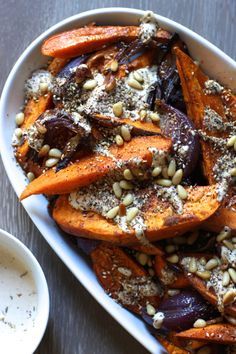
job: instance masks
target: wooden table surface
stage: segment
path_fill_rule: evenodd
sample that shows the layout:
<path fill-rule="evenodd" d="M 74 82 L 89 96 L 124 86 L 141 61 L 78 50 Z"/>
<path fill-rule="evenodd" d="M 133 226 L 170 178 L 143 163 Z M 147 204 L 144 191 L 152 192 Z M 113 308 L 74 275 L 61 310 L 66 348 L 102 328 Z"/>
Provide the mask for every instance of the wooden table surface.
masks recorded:
<path fill-rule="evenodd" d="M 36 354 L 112 354 L 148 353 L 145 349 L 136 341 L 100 307 L 58 258 L 34 226 L 19 202 L 8 180 L 1 162 L 0 164 L 1 181 L 0 186 L 1 205 L 0 212 L 0 227 L 16 236 L 30 248 L 40 263 L 45 273 L 49 286 L 51 306 L 49 323 L 43 339 Z M 59 21 L 67 17 L 93 8 L 117 6 L 126 6 L 152 10 L 159 14 L 170 18 L 192 29 L 215 44 L 232 57 L 236 59 L 236 48 L 235 43 L 236 27 L 235 23 L 236 11 L 236 0 L 131 0 L 127 1 L 123 0 L 59 0 L 55 1 L 49 0 L 0 0 L 0 88 L 2 88 L 12 66 L 23 50 L 42 32 Z"/>

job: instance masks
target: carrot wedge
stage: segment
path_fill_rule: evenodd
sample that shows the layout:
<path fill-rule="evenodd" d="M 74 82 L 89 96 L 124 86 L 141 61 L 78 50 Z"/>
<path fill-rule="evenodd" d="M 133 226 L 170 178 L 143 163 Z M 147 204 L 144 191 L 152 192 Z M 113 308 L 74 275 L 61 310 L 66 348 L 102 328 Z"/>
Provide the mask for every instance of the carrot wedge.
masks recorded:
<path fill-rule="evenodd" d="M 176 335 L 177 338 L 192 339 L 222 344 L 235 344 L 236 340 L 236 328 L 234 325 L 228 324 L 213 324 L 215 325 L 210 325 L 203 328 L 192 328 L 188 330 L 181 332 L 177 334 Z"/>
<path fill-rule="evenodd" d="M 152 304 L 156 309 L 160 302 L 161 289 L 151 280 L 144 268 L 137 263 L 128 255 L 124 252 L 121 248 L 106 244 L 100 244 L 95 250 L 91 252 L 91 257 L 93 264 L 93 268 L 97 276 L 99 281 L 104 289 L 112 298 L 116 300 L 125 307 L 136 313 L 141 314 L 142 309 L 148 303 Z M 129 291 L 129 286 L 136 290 L 134 296 Z M 144 289 L 150 289 L 148 292 Z"/>
<path fill-rule="evenodd" d="M 83 158 L 79 161 L 56 173 L 54 169 L 49 170 L 30 183 L 23 192 L 20 198 L 22 200 L 34 194 L 58 194 L 69 193 L 77 188 L 88 185 L 100 179 L 109 173 L 117 169 L 117 161 L 121 162 L 128 165 L 131 158 L 141 158 L 147 167 L 152 165 L 152 154 L 149 150 L 150 147 L 154 147 L 167 152 L 171 150 L 171 140 L 159 136 L 143 137 L 135 137 L 128 143 L 121 147 L 113 145 L 109 148 L 108 153 L 111 156 L 106 156 L 98 154 L 94 154 Z"/>
<path fill-rule="evenodd" d="M 169 203 L 164 203 L 156 196 L 151 197 L 145 204 L 142 215 L 146 228 L 145 235 L 149 241 L 154 241 L 182 234 L 203 222 L 208 217 L 215 212 L 219 205 L 217 199 L 215 186 L 209 186 L 205 187 L 196 187 L 192 188 L 188 191 L 189 195 L 189 199 L 184 205 L 182 214 L 175 214 Z M 127 232 L 123 231 L 118 225 L 98 214 L 93 212 L 84 213 L 74 208 L 69 204 L 68 195 L 62 195 L 57 199 L 52 212 L 52 217 L 62 230 L 70 234 L 87 238 L 96 239 L 107 241 L 121 245 L 129 245 L 140 244 L 132 228 Z"/>
<path fill-rule="evenodd" d="M 166 350 L 167 350 L 168 354 L 190 354 L 191 352 L 182 348 L 178 347 L 174 344 L 165 338 L 161 336 L 157 335 L 154 336 L 157 338 L 157 339 Z"/>
<path fill-rule="evenodd" d="M 57 34 L 45 40 L 42 46 L 42 54 L 44 55 L 61 58 L 69 58 L 92 52 L 101 49 L 104 45 L 108 45 L 120 41 L 130 42 L 138 38 L 140 29 L 138 26 L 94 26 L 90 27 L 85 27 Z M 164 41 L 170 38 L 170 33 L 159 28 L 156 35 L 156 40 Z"/>

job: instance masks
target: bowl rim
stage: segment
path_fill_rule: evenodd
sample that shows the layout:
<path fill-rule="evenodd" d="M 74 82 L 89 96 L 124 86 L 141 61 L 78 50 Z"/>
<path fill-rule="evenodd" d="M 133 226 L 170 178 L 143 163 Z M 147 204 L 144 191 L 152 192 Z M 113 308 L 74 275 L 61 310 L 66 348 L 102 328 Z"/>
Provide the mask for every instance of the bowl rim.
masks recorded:
<path fill-rule="evenodd" d="M 146 11 L 139 9 L 120 7 L 110 7 L 106 8 L 95 9 L 76 14 L 60 21 L 49 28 L 36 38 L 31 43 L 22 53 L 14 65 L 7 79 L 3 89 L 0 104 L 0 127 L 2 123 L 2 119 L 5 115 L 11 90 L 11 84 L 16 74 L 29 55 L 35 48 L 38 45 L 48 36 L 63 27 L 75 21 L 80 21 L 90 16 L 97 15 L 121 14 L 123 13 L 135 16 L 142 16 Z M 121 325 L 135 338 L 150 351 L 154 353 L 154 346 L 150 343 L 145 345 L 140 337 L 132 331 L 126 321 L 122 319 L 122 316 L 119 316 L 119 311 L 114 307 L 112 310 L 107 308 L 107 301 L 98 294 L 96 292 L 91 285 L 91 281 L 83 273 L 78 271 L 75 265 L 68 255 L 63 253 L 61 246 L 53 243 L 47 235 L 43 223 L 38 223 L 37 227 L 52 248 L 70 270 L 87 290 L 106 311 Z M 176 29 L 182 33 L 186 33 L 192 40 L 197 42 L 204 47 L 208 47 L 215 55 L 219 56 L 231 66 L 236 69 L 236 65 L 235 61 L 209 41 L 186 27 L 166 17 L 155 14 L 157 20 Z M 10 170 L 11 168 L 11 164 L 8 160 L 8 156 L 4 142 L 1 138 L 4 134 L 2 129 L 0 128 L 0 144 L 2 160 L 9 179 L 17 195 L 19 195 L 20 191 Z M 26 209 L 29 204 L 26 199 L 22 204 Z M 35 218 L 31 216 L 33 223 Z"/>
<path fill-rule="evenodd" d="M 32 342 L 31 340 L 30 352 L 23 352 L 28 354 L 32 353 L 36 350 L 40 343 L 42 339 L 46 329 L 48 321 L 49 315 L 50 302 L 49 297 L 49 292 L 47 282 L 43 271 L 39 263 L 36 258 L 30 250 L 21 241 L 11 234 L 4 230 L 0 228 L 0 242 L 2 241 L 4 250 L 8 245 L 12 245 L 14 248 L 14 250 L 7 248 L 8 252 L 14 254 L 18 260 L 21 254 L 25 255 L 24 256 L 24 260 L 20 262 L 24 263 L 26 259 L 27 261 L 28 267 L 31 272 L 37 290 L 38 306 L 36 318 L 39 325 L 37 330 L 34 334 Z M 20 348 L 17 349 L 21 350 Z"/>

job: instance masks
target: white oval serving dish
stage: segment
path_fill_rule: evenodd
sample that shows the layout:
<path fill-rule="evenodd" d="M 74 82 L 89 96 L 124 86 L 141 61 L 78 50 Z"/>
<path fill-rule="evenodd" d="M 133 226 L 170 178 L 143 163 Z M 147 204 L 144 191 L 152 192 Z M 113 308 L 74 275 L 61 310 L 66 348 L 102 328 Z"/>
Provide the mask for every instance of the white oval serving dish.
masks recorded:
<path fill-rule="evenodd" d="M 49 312 L 49 296 L 47 284 L 44 274 L 38 262 L 28 248 L 16 238 L 10 234 L 0 229 L 0 267 L 1 289 L 0 287 L 1 310 L 0 333 L 1 353 L 8 354 L 32 354 L 38 346 L 44 334 L 48 320 Z"/>
<path fill-rule="evenodd" d="M 11 139 L 15 126 L 15 115 L 23 103 L 23 89 L 25 80 L 29 77 L 32 71 L 44 65 L 48 60 L 41 55 L 40 48 L 43 40 L 55 33 L 82 26 L 93 21 L 98 24 L 125 25 L 137 25 L 140 17 L 145 13 L 141 10 L 122 8 L 107 8 L 94 10 L 82 13 L 61 21 L 38 37 L 22 54 L 14 66 L 6 82 L 2 95 L 0 109 L 0 146 L 3 162 L 10 181 L 18 196 L 22 191 L 27 183 L 23 172 L 17 165 L 13 155 L 13 150 L 11 146 Z M 132 335 L 149 351 L 156 354 L 163 352 L 162 347 L 148 331 L 144 323 L 126 310 L 122 308 L 106 295 L 97 280 L 85 257 L 75 248 L 59 230 L 49 215 L 47 209 L 47 200 L 42 196 L 33 196 L 23 202 L 24 207 L 34 223 L 53 249 L 77 278 L 102 306 Z M 208 41 L 185 27 L 164 17 L 156 15 L 157 20 L 162 27 L 173 32 L 176 31 L 186 43 L 193 58 L 201 62 L 203 70 L 210 76 L 235 90 L 236 86 L 236 63 L 228 56 Z"/>

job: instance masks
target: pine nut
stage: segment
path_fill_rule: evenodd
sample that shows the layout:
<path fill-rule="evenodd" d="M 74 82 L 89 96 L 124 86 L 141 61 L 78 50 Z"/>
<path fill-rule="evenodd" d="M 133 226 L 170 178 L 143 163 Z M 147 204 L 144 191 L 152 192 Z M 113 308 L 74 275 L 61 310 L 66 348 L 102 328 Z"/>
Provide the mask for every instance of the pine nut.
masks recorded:
<path fill-rule="evenodd" d="M 209 271 L 198 271 L 196 272 L 197 276 L 204 280 L 206 280 L 210 279 L 211 275 L 211 272 Z"/>
<path fill-rule="evenodd" d="M 171 180 L 165 179 L 159 179 L 155 181 L 157 182 L 156 183 L 161 186 L 166 187 L 170 187 L 172 184 Z"/>
<path fill-rule="evenodd" d="M 155 315 L 156 311 L 154 307 L 150 304 L 147 304 L 146 309 L 148 315 L 153 316 Z"/>
<path fill-rule="evenodd" d="M 162 169 L 161 167 L 155 167 L 152 171 L 152 176 L 155 177 L 156 177 L 161 173 Z"/>
<path fill-rule="evenodd" d="M 228 271 L 228 272 L 230 276 L 230 277 L 235 284 L 236 284 L 236 272 L 233 268 L 229 268 Z"/>
<path fill-rule="evenodd" d="M 43 145 L 38 154 L 39 157 L 43 157 L 47 155 L 50 149 L 50 146 L 48 144 L 44 144 L 46 145 Z"/>
<path fill-rule="evenodd" d="M 143 266 L 145 266 L 147 264 L 148 260 L 148 256 L 144 253 L 139 253 L 137 259 L 139 263 Z"/>
<path fill-rule="evenodd" d="M 87 80 L 83 85 L 83 89 L 88 90 L 93 90 L 97 85 L 97 81 L 93 79 L 89 79 L 91 80 Z"/>
<path fill-rule="evenodd" d="M 227 238 L 231 236 L 231 229 L 228 227 L 224 227 L 224 229 L 217 235 L 216 240 L 218 242 L 220 242 Z"/>
<path fill-rule="evenodd" d="M 139 90 L 143 90 L 143 86 L 136 80 L 134 78 L 130 78 L 127 82 L 128 85 L 132 88 Z"/>
<path fill-rule="evenodd" d="M 179 197 L 184 200 L 187 199 L 188 195 L 188 193 L 182 185 L 177 185 L 177 192 Z"/>
<path fill-rule="evenodd" d="M 230 175 L 233 177 L 235 177 L 236 175 L 236 168 L 232 168 L 230 171 Z"/>
<path fill-rule="evenodd" d="M 166 258 L 167 261 L 171 263 L 175 264 L 179 262 L 179 258 L 177 254 L 173 254 L 175 255 L 171 255 L 171 256 Z"/>
<path fill-rule="evenodd" d="M 45 166 L 49 168 L 54 166 L 58 163 L 59 159 L 55 158 L 49 158 L 47 161 L 46 159 Z"/>
<path fill-rule="evenodd" d="M 115 140 L 115 141 L 118 146 L 122 146 L 124 143 L 123 139 L 120 135 L 116 135 Z"/>
<path fill-rule="evenodd" d="M 113 60 L 111 63 L 110 67 L 111 71 L 116 72 L 118 69 L 119 65 L 117 60 Z"/>
<path fill-rule="evenodd" d="M 122 194 L 122 190 L 120 186 L 119 182 L 114 182 L 112 186 L 113 190 L 114 193 L 117 198 L 121 198 Z"/>
<path fill-rule="evenodd" d="M 224 294 L 223 299 L 224 306 L 225 305 L 227 305 L 235 301 L 236 297 L 236 289 L 230 289 Z"/>
<path fill-rule="evenodd" d="M 48 154 L 51 158 L 52 157 L 60 159 L 62 155 L 62 153 L 59 149 L 55 148 L 51 148 L 53 149 L 50 149 Z"/>
<path fill-rule="evenodd" d="M 198 238 L 199 234 L 198 235 L 198 231 L 194 231 L 188 238 L 187 240 L 187 244 L 190 245 L 194 244 Z"/>
<path fill-rule="evenodd" d="M 180 169 L 176 171 L 172 179 L 172 183 L 175 185 L 181 184 L 180 183 L 183 177 L 183 171 L 184 170 Z"/>
<path fill-rule="evenodd" d="M 174 159 L 170 161 L 167 172 L 169 177 L 173 177 L 176 171 L 176 162 Z"/>
<path fill-rule="evenodd" d="M 120 117 L 123 113 L 123 104 L 122 102 L 118 102 L 114 104 L 113 105 L 113 112 L 116 117 Z"/>
<path fill-rule="evenodd" d="M 15 131 L 15 136 L 19 139 L 22 137 L 23 133 L 22 129 L 20 128 L 16 128 Z"/>
<path fill-rule="evenodd" d="M 169 179 L 168 170 L 168 169 L 165 165 L 162 169 L 162 175 L 165 179 Z"/>
<path fill-rule="evenodd" d="M 205 266 L 207 262 L 205 258 L 206 257 L 202 257 L 198 260 L 199 262 L 202 266 Z"/>
<path fill-rule="evenodd" d="M 25 116 L 23 112 L 18 112 L 20 113 L 16 114 L 15 121 L 18 126 L 22 125 L 23 121 L 24 123 Z"/>
<path fill-rule="evenodd" d="M 44 94 L 45 93 L 48 91 L 48 84 L 45 82 L 43 82 L 39 84 L 39 86 L 40 92 Z"/>
<path fill-rule="evenodd" d="M 130 169 L 125 169 L 123 173 L 124 178 L 127 180 L 132 180 L 133 178 L 133 177 L 132 173 Z"/>
<path fill-rule="evenodd" d="M 135 71 L 134 70 L 133 75 L 134 79 L 141 83 L 144 81 L 143 77 L 139 72 Z"/>
<path fill-rule="evenodd" d="M 207 324 L 205 320 L 201 319 L 199 319 L 195 321 L 193 325 L 194 328 L 201 328 L 206 327 Z"/>
<path fill-rule="evenodd" d="M 234 237 L 231 239 L 233 243 L 236 243 L 236 237 Z"/>
<path fill-rule="evenodd" d="M 223 240 L 223 242 L 222 242 L 229 250 L 233 251 L 234 250 L 234 246 L 232 242 L 231 244 L 231 242 L 227 240 Z"/>
<path fill-rule="evenodd" d="M 158 113 L 154 112 L 151 112 L 149 115 L 150 119 L 154 122 L 159 122 L 160 121 L 160 117 Z"/>
<path fill-rule="evenodd" d="M 113 208 L 108 211 L 106 215 L 106 218 L 110 219 L 114 219 L 117 215 L 119 211 L 119 206 L 117 206 Z"/>
<path fill-rule="evenodd" d="M 217 260 L 218 259 L 213 258 L 211 259 L 206 263 L 205 268 L 207 270 L 211 270 L 218 266 L 219 264 Z"/>
<path fill-rule="evenodd" d="M 190 273 L 194 273 L 197 272 L 197 263 L 195 258 L 191 258 L 189 265 L 188 270 Z"/>
<path fill-rule="evenodd" d="M 131 136 L 129 128 L 123 125 L 122 127 L 121 125 L 121 135 L 126 142 L 131 140 Z"/>
<path fill-rule="evenodd" d="M 128 194 L 124 197 L 123 201 L 122 201 L 125 206 L 128 206 L 133 203 L 134 198 L 132 194 Z"/>
<path fill-rule="evenodd" d="M 34 173 L 30 172 L 27 173 L 27 177 L 30 183 L 32 181 L 36 178 L 35 177 Z"/>
<path fill-rule="evenodd" d="M 139 114 L 140 119 L 143 120 L 146 118 L 147 114 L 146 109 L 145 111 L 144 109 L 140 111 Z"/>
<path fill-rule="evenodd" d="M 171 244 L 169 246 L 168 244 L 165 248 L 165 251 L 168 253 L 172 253 L 176 251 L 176 246 Z"/>
<path fill-rule="evenodd" d="M 132 190 L 133 188 L 133 184 L 125 180 L 121 180 L 120 183 L 120 187 L 125 190 Z"/>
<path fill-rule="evenodd" d="M 207 346 L 205 346 L 201 348 L 197 351 L 197 354 L 212 354 L 211 348 Z"/>
<path fill-rule="evenodd" d="M 234 146 L 235 142 L 236 144 L 236 136 L 235 135 L 231 137 L 227 140 L 227 145 L 226 143 L 227 147 L 231 147 Z"/>
<path fill-rule="evenodd" d="M 135 207 L 133 207 L 127 210 L 126 218 L 127 222 L 129 222 L 133 220 L 137 215 L 139 211 L 139 209 Z"/>
<path fill-rule="evenodd" d="M 222 284 L 225 288 L 226 287 L 229 285 L 230 281 L 230 277 L 228 271 L 226 271 L 223 273 Z"/>
<path fill-rule="evenodd" d="M 168 295 L 170 296 L 174 296 L 180 293 L 180 290 L 176 289 L 169 289 L 167 292 Z"/>

